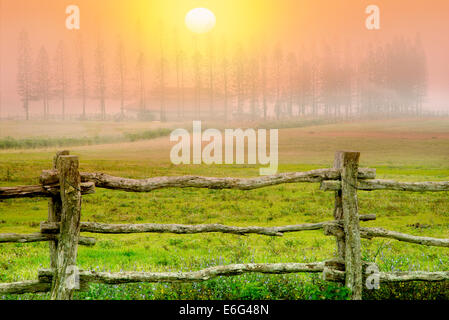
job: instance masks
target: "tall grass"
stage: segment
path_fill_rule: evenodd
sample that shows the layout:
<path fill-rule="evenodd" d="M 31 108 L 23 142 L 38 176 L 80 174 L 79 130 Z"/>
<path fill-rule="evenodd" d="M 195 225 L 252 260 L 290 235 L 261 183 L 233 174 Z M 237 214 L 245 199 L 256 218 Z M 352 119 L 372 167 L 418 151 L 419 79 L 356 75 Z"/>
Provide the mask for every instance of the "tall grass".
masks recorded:
<path fill-rule="evenodd" d="M 90 145 L 107 144 L 121 142 L 132 142 L 142 140 L 148 140 L 169 135 L 171 131 L 170 129 L 165 129 L 162 128 L 154 130 L 149 130 L 138 133 L 125 133 L 121 136 L 103 136 L 83 137 L 75 138 L 71 137 L 51 138 L 38 138 L 16 139 L 12 137 L 7 137 L 0 140 L 0 150 L 15 149 L 30 149 L 52 147 L 84 146 Z"/>

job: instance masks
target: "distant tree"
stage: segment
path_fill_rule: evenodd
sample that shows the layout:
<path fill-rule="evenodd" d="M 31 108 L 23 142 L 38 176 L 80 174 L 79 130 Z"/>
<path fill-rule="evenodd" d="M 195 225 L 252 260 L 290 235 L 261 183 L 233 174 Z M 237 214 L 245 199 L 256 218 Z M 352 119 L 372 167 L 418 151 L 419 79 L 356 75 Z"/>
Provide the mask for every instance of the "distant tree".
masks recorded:
<path fill-rule="evenodd" d="M 372 100 L 371 87 L 370 83 L 372 80 L 373 76 L 371 75 L 373 67 L 372 66 L 373 60 L 371 60 L 374 54 L 372 46 L 369 46 L 367 52 L 366 57 L 362 61 L 359 68 L 360 72 L 359 82 L 360 90 L 360 111 L 359 109 L 360 116 L 367 114 L 372 107 Z M 392 78 L 390 84 L 392 85 Z"/>
<path fill-rule="evenodd" d="M 413 79 L 414 74 L 413 70 L 415 66 L 412 64 L 415 62 L 412 58 L 412 46 L 409 39 L 401 37 L 397 43 L 398 47 L 398 51 L 402 56 L 402 64 L 399 69 L 397 75 L 397 93 L 399 94 L 401 107 L 401 113 L 405 114 L 409 114 L 413 112 L 412 110 L 415 101 L 414 96 L 415 89 L 414 85 L 415 79 Z"/>
<path fill-rule="evenodd" d="M 371 65 L 372 69 L 370 73 L 371 77 L 370 81 L 372 86 L 371 93 L 371 98 L 372 104 L 370 112 L 372 114 L 387 114 L 388 111 L 386 107 L 388 98 L 386 93 L 387 89 L 387 78 L 386 76 L 388 72 L 386 68 L 386 59 L 385 50 L 383 46 L 379 45 L 376 49 L 372 58 L 373 60 Z"/>
<path fill-rule="evenodd" d="M 120 38 L 118 42 L 117 48 L 115 68 L 116 74 L 116 79 L 118 80 L 116 83 L 118 96 L 120 101 L 120 111 L 122 119 L 124 118 L 125 99 L 126 91 L 126 62 L 125 51 L 122 39 Z"/>
<path fill-rule="evenodd" d="M 267 58 L 265 54 L 266 53 L 263 53 L 261 59 L 260 70 L 261 68 L 261 91 L 262 95 L 263 113 L 263 119 L 267 121 L 268 103 L 268 98 L 267 77 Z"/>
<path fill-rule="evenodd" d="M 229 63 L 227 53 L 227 47 L 226 42 L 227 41 L 223 40 L 222 53 L 221 51 L 222 58 L 221 65 L 222 73 L 223 95 L 223 107 L 224 119 L 225 123 L 228 119 L 229 97 Z"/>
<path fill-rule="evenodd" d="M 282 112 L 282 95 L 283 87 L 282 89 L 283 77 L 283 54 L 282 49 L 279 43 L 278 43 L 275 48 L 273 52 L 273 73 L 275 85 L 275 110 L 276 118 L 279 120 Z"/>
<path fill-rule="evenodd" d="M 353 59 L 349 45 L 349 43 L 347 43 L 344 50 L 344 59 L 342 63 L 342 68 L 341 91 L 341 102 L 345 107 L 345 117 L 347 120 L 352 112 L 353 98 L 354 69 L 353 64 Z"/>
<path fill-rule="evenodd" d="M 321 74 L 320 72 L 321 80 L 321 95 L 322 103 L 324 107 L 324 113 L 326 117 L 330 117 L 336 114 L 336 110 L 335 106 L 338 76 L 337 65 L 337 60 L 331 47 L 327 44 L 323 43 L 322 53 L 323 51 Z"/>
<path fill-rule="evenodd" d="M 259 62 L 257 58 L 258 57 L 254 57 L 250 60 L 249 67 L 249 77 L 248 81 L 250 89 L 250 110 L 251 116 L 253 120 L 256 120 L 257 116 L 258 107 L 259 79 Z"/>
<path fill-rule="evenodd" d="M 174 44 L 175 58 L 176 80 L 176 94 L 177 112 L 177 116 L 179 120 L 182 117 L 184 112 L 184 52 L 180 49 L 179 40 L 178 30 L 179 29 L 175 28 L 174 33 Z"/>
<path fill-rule="evenodd" d="M 362 89 L 362 80 L 363 76 L 361 63 L 360 61 L 356 61 L 353 71 L 354 91 L 354 103 L 352 113 L 354 115 L 359 116 L 361 112 Z M 358 47 L 357 51 L 360 52 L 362 51 L 361 47 Z"/>
<path fill-rule="evenodd" d="M 307 112 L 307 107 L 312 107 L 313 91 L 313 75 L 312 64 L 306 57 L 305 51 L 307 49 L 303 48 L 298 68 L 297 89 L 297 103 L 299 107 L 299 113 L 301 116 L 305 116 Z"/>
<path fill-rule="evenodd" d="M 51 92 L 50 83 L 50 69 L 49 56 L 47 51 L 45 47 L 41 47 L 37 59 L 35 69 L 33 95 L 36 99 L 42 100 L 43 106 L 43 116 L 45 120 L 48 119 L 49 110 L 50 90 Z"/>
<path fill-rule="evenodd" d="M 165 48 L 164 29 L 162 24 L 161 22 L 160 31 L 160 60 L 159 79 L 160 101 L 160 121 L 163 122 L 167 121 L 166 111 L 165 98 L 165 88 L 166 84 L 165 83 L 166 61 L 165 52 Z"/>
<path fill-rule="evenodd" d="M 427 67 L 427 60 L 426 55 L 421 39 L 420 35 L 418 34 L 415 39 L 414 47 L 413 54 L 414 52 L 413 63 L 414 69 L 415 74 L 413 78 L 416 79 L 415 88 L 416 113 L 418 116 L 422 114 L 423 103 L 427 95 L 427 78 L 428 74 Z"/>
<path fill-rule="evenodd" d="M 208 67 L 209 93 L 209 118 L 213 118 L 214 116 L 214 103 L 215 95 L 214 91 L 215 81 L 215 74 L 214 76 L 215 68 L 215 51 L 213 39 L 211 35 L 210 35 L 208 39 L 208 62 L 207 60 Z"/>
<path fill-rule="evenodd" d="M 81 119 L 86 121 L 86 110 L 88 91 L 87 77 L 86 72 L 86 68 L 84 54 L 84 44 L 83 39 L 80 33 L 77 43 L 77 78 L 78 82 L 77 95 L 81 98 L 82 102 L 82 115 Z"/>
<path fill-rule="evenodd" d="M 293 105 L 295 104 L 296 100 L 296 95 L 298 71 L 297 61 L 296 54 L 292 52 L 291 51 L 288 55 L 287 59 L 288 69 L 288 86 L 287 90 L 288 94 L 287 105 L 287 110 L 289 117 L 293 117 Z"/>
<path fill-rule="evenodd" d="M 60 40 L 58 44 L 56 52 L 55 60 L 54 93 L 55 97 L 61 99 L 61 112 L 62 120 L 66 119 L 65 118 L 66 108 L 66 98 L 68 94 L 69 80 L 67 68 L 68 63 L 68 59 L 65 46 L 64 41 Z"/>
<path fill-rule="evenodd" d="M 195 110 L 195 116 L 197 120 L 200 120 L 201 112 L 201 98 L 202 76 L 202 56 L 199 50 L 198 45 L 198 40 L 196 36 L 194 36 L 194 51 L 192 59 L 193 61 L 193 72 L 194 80 L 195 96 L 194 100 Z"/>
<path fill-rule="evenodd" d="M 241 44 L 237 44 L 236 50 L 235 52 L 233 65 L 234 69 L 233 84 L 234 82 L 234 92 L 236 99 L 237 113 L 240 117 L 243 113 L 243 110 L 245 102 L 245 73 L 246 69 L 245 66 L 246 60 L 243 48 Z"/>
<path fill-rule="evenodd" d="M 137 72 L 137 86 L 139 101 L 139 108 L 142 115 L 146 112 L 146 95 L 145 76 L 145 72 L 146 62 L 144 53 L 141 51 L 138 55 L 136 66 Z"/>
<path fill-rule="evenodd" d="M 318 58 L 316 47 L 314 44 L 311 49 L 311 77 L 311 99 L 312 115 L 316 118 L 319 114 L 319 107 L 321 96 L 322 77 L 321 76 L 321 64 Z"/>
<path fill-rule="evenodd" d="M 31 54 L 31 49 L 28 34 L 26 31 L 21 31 L 19 35 L 18 60 L 17 89 L 18 93 L 21 98 L 25 112 L 26 116 L 26 120 L 29 120 L 29 104 L 32 99 L 32 77 Z"/>
<path fill-rule="evenodd" d="M 106 68 L 104 44 L 100 37 L 97 39 L 97 44 L 95 52 L 95 63 L 96 85 L 96 96 L 99 100 L 100 104 L 100 116 L 101 120 L 106 120 L 106 89 L 107 91 L 106 82 Z"/>
<path fill-rule="evenodd" d="M 180 75 L 179 74 L 178 95 L 178 99 L 180 99 L 180 115 L 183 119 L 185 115 L 185 59 L 185 55 L 184 51 L 180 50 L 178 54 L 179 71 Z"/>
<path fill-rule="evenodd" d="M 146 118 L 146 79 L 145 73 L 146 67 L 146 59 L 143 48 L 142 42 L 142 30 L 140 22 L 138 22 L 137 25 L 136 39 L 137 43 L 137 56 L 135 77 L 136 89 L 136 95 L 138 98 L 138 103 L 140 115 L 141 118 L 144 119 Z"/>

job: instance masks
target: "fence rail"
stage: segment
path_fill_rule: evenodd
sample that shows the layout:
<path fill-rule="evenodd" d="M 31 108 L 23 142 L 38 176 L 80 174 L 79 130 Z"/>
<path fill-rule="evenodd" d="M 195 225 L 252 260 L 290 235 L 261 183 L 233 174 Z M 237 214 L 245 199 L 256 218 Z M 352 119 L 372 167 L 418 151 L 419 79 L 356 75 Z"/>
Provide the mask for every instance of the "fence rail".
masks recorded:
<path fill-rule="evenodd" d="M 0 199 L 26 198 L 45 197 L 52 197 L 57 196 L 60 192 L 60 188 L 59 184 L 50 184 L 48 185 L 37 185 L 27 186 L 5 187 L 0 187 Z M 95 186 L 94 182 L 85 182 L 80 184 L 81 193 L 84 195 L 91 194 L 95 193 Z"/>
<path fill-rule="evenodd" d="M 378 276 L 380 283 L 397 282 L 426 281 L 430 282 L 449 281 L 449 271 L 430 272 L 422 271 L 397 271 L 395 272 L 379 272 Z M 334 260 L 326 261 L 323 271 L 323 279 L 328 281 L 335 282 L 345 282 L 345 262 L 340 260 Z M 374 265 L 374 263 L 370 263 L 362 262 L 362 268 L 366 271 L 367 267 Z M 362 280 L 366 280 L 366 276 L 364 275 Z"/>
<path fill-rule="evenodd" d="M 389 180 L 373 180 L 358 181 L 357 185 L 357 189 L 360 190 L 370 191 L 379 190 L 394 190 L 399 191 L 422 192 L 434 192 L 449 191 L 449 181 L 433 182 L 400 182 Z M 336 191 L 341 190 L 341 181 L 323 181 L 320 188 L 324 191 Z"/>
<path fill-rule="evenodd" d="M 59 235 L 41 233 L 23 234 L 7 233 L 3 233 L 5 234 L 0 234 L 0 243 L 27 243 L 36 242 L 55 241 L 59 240 Z M 78 243 L 82 245 L 91 246 L 95 245 L 97 239 L 93 238 L 80 236 Z"/>
<path fill-rule="evenodd" d="M 429 237 L 417 236 L 386 230 L 382 228 L 376 228 L 360 227 L 360 234 L 362 238 L 370 239 L 375 238 L 388 238 L 400 241 L 418 244 L 420 245 L 442 247 L 449 247 L 449 239 L 442 239 Z M 341 224 L 330 223 L 325 225 L 324 229 L 326 235 L 342 236 L 344 233 L 344 229 Z"/>
<path fill-rule="evenodd" d="M 263 227 L 251 226 L 243 227 L 229 226 L 218 224 L 190 225 L 174 224 L 110 224 L 91 222 L 81 222 L 80 229 L 81 232 L 108 234 L 152 233 L 194 234 L 199 233 L 210 233 L 214 232 L 221 233 L 228 233 L 240 235 L 249 234 L 256 234 L 270 236 L 282 236 L 286 233 L 323 229 L 327 225 L 335 223 L 337 221 L 328 221 L 330 222 L 311 223 L 296 225 L 292 225 L 277 227 Z M 50 234 L 59 233 L 60 227 L 60 223 L 54 222 L 41 222 L 41 233 L 46 234 Z M 361 215 L 359 218 L 360 221 L 367 221 L 376 220 L 376 215 Z"/>
<path fill-rule="evenodd" d="M 102 173 L 88 173 L 84 172 L 80 173 L 83 182 L 94 182 L 97 187 L 115 190 L 120 190 L 132 192 L 148 192 L 163 188 L 198 188 L 221 189 L 254 190 L 253 189 L 289 183 L 312 182 L 321 182 L 325 180 L 336 180 L 340 178 L 340 171 L 336 169 L 319 169 L 306 172 L 293 172 L 253 178 L 224 178 L 193 176 L 165 177 L 158 177 L 146 179 L 131 179 L 113 176 Z M 40 177 L 40 182 L 44 185 L 50 185 L 58 181 L 58 170 L 45 170 Z M 368 168 L 359 168 L 358 175 L 358 179 L 373 179 L 376 175 L 376 170 Z"/>
<path fill-rule="evenodd" d="M 282 274 L 306 272 L 307 273 L 318 273 L 323 271 L 324 267 L 324 263 L 317 262 L 313 263 L 284 263 L 262 264 L 236 264 L 211 267 L 197 271 L 189 272 L 119 272 L 113 273 L 107 272 L 85 271 L 81 270 L 79 274 L 81 282 L 93 282 L 111 284 L 118 284 L 140 282 L 189 282 L 204 281 L 221 276 L 233 276 L 248 273 Z M 50 282 L 54 275 L 54 271 L 47 269 L 41 269 L 39 272 L 39 280 Z"/>
<path fill-rule="evenodd" d="M 135 179 L 116 177 L 102 173 L 85 173 L 78 170 L 78 157 L 70 156 L 68 151 L 57 152 L 53 162 L 53 169 L 42 171 L 39 186 L 0 187 L 0 199 L 10 199 L 30 197 L 50 197 L 48 221 L 41 222 L 40 233 L 28 234 L 0 234 L 0 243 L 49 241 L 51 269 L 38 270 L 38 280 L 9 283 L 0 283 L 0 293 L 26 293 L 51 292 L 51 299 L 72 299 L 74 288 L 68 284 L 71 276 L 71 267 L 76 266 L 77 244 L 92 246 L 97 242 L 94 238 L 79 236 L 80 232 L 107 234 L 156 233 L 190 234 L 203 233 L 227 233 L 240 235 L 253 234 L 268 236 L 281 236 L 285 233 L 313 230 L 323 230 L 324 235 L 336 237 L 337 257 L 323 262 L 302 263 L 240 264 L 217 266 L 197 271 L 185 272 L 121 272 L 115 273 L 84 270 L 79 271 L 81 290 L 86 289 L 90 282 L 113 284 L 137 282 L 180 282 L 203 281 L 220 276 L 232 276 L 250 273 L 284 274 L 305 272 L 321 273 L 324 280 L 342 282 L 351 290 L 353 300 L 362 299 L 362 285 L 368 264 L 361 260 L 361 238 L 371 239 L 377 237 L 388 238 L 426 246 L 449 247 L 449 240 L 405 234 L 380 228 L 360 227 L 360 221 L 371 221 L 377 219 L 373 214 L 360 215 L 358 209 L 357 190 L 390 190 L 419 192 L 432 191 L 449 191 L 449 181 L 433 182 L 400 182 L 388 180 L 376 180 L 376 169 L 358 168 L 360 154 L 356 152 L 336 152 L 334 168 L 313 170 L 306 172 L 294 172 L 254 178 L 221 178 L 190 176 Z M 149 192 L 163 188 L 196 188 L 248 190 L 288 183 L 298 183 L 303 182 L 320 183 L 321 190 L 335 192 L 334 220 L 325 222 L 271 227 L 247 226 L 228 226 L 220 224 L 191 225 L 171 224 L 112 224 L 92 222 L 81 222 L 81 197 L 95 192 L 95 187 L 132 192 Z M 434 281 L 449 281 L 449 271 L 435 272 L 413 271 L 409 272 L 379 272 L 379 282 Z"/>

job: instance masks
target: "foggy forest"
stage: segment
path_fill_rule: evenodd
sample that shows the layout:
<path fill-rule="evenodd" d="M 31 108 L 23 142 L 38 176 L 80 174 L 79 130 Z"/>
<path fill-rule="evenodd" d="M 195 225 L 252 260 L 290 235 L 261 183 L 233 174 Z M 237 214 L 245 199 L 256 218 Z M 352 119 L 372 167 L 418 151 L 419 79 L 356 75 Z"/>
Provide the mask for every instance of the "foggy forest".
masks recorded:
<path fill-rule="evenodd" d="M 86 46 L 81 33 L 73 44 L 63 40 L 59 41 L 55 52 L 51 52 L 44 46 L 33 48 L 30 43 L 28 32 L 23 30 L 18 37 L 17 74 L 17 92 L 21 99 L 24 118 L 29 119 L 32 111 L 39 119 L 116 120 L 132 119 L 170 121 L 197 119 L 243 120 L 302 118 L 346 118 L 357 117 L 422 115 L 427 88 L 427 66 L 426 55 L 418 34 L 415 38 L 397 37 L 390 42 L 371 44 L 355 55 L 349 42 L 339 46 L 329 46 L 325 41 L 301 45 L 302 49 L 294 52 L 284 50 L 281 42 L 260 50 L 255 54 L 247 54 L 245 46 L 239 43 L 229 43 L 223 38 L 192 38 L 192 50 L 186 50 L 179 44 L 176 29 L 172 34 L 161 32 L 157 59 L 148 59 L 143 49 L 136 51 L 126 47 L 121 39 L 107 46 L 100 37 L 92 47 Z M 67 107 L 69 99 L 82 107 L 80 114 L 75 114 Z M 86 105 L 94 106 L 98 113 L 86 112 Z M 108 106 L 113 105 L 119 106 L 119 112 L 109 110 Z"/>

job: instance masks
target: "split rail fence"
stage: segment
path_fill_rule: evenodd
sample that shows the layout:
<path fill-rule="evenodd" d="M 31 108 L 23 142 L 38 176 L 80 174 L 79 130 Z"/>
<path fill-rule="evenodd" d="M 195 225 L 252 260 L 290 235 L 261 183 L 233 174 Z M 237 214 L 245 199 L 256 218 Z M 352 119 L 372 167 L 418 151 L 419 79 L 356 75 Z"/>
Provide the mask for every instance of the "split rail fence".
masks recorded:
<path fill-rule="evenodd" d="M 336 152 L 333 168 L 313 170 L 308 172 L 294 172 L 254 178 L 211 178 L 195 176 L 159 177 L 140 180 L 115 177 L 101 173 L 80 173 L 78 157 L 69 155 L 68 151 L 57 152 L 54 158 L 52 170 L 45 170 L 40 177 L 40 186 L 0 187 L 0 199 L 32 197 L 49 197 L 48 221 L 42 222 L 40 232 L 32 234 L 0 234 L 0 242 L 25 242 L 48 241 L 50 249 L 50 269 L 38 270 L 38 280 L 0 284 L 0 294 L 13 294 L 51 292 L 51 300 L 72 299 L 75 288 L 70 283 L 76 261 L 78 244 L 91 246 L 95 245 L 96 239 L 80 236 L 80 232 L 111 234 L 150 233 L 168 233 L 181 234 L 208 233 L 257 234 L 267 236 L 281 236 L 285 233 L 322 229 L 325 235 L 336 237 L 337 256 L 324 262 L 304 263 L 272 263 L 223 265 L 192 272 L 120 272 L 114 273 L 79 270 L 80 290 L 85 289 L 90 282 L 117 284 L 137 282 L 182 282 L 203 281 L 220 276 L 229 276 L 251 273 L 281 274 L 306 272 L 321 273 L 324 280 L 344 283 L 351 291 L 352 299 L 357 300 L 362 299 L 362 291 L 366 275 L 365 271 L 369 264 L 362 261 L 361 238 L 383 237 L 428 246 L 449 247 L 449 239 L 444 239 L 416 236 L 378 228 L 361 227 L 359 221 L 376 220 L 376 215 L 359 215 L 357 190 L 394 190 L 415 192 L 426 191 L 449 191 L 449 182 L 400 182 L 376 179 L 376 169 L 358 168 L 360 152 Z M 248 190 L 288 183 L 299 183 L 304 182 L 321 183 L 321 190 L 335 192 L 334 221 L 274 227 L 236 227 L 217 224 L 195 225 L 165 224 L 110 224 L 90 222 L 81 222 L 81 197 L 95 192 L 95 187 L 132 192 L 150 192 L 157 189 L 173 187 L 182 188 L 196 188 Z M 407 272 L 378 272 L 379 282 L 428 281 L 449 281 L 449 271 L 433 272 L 411 271 Z"/>

